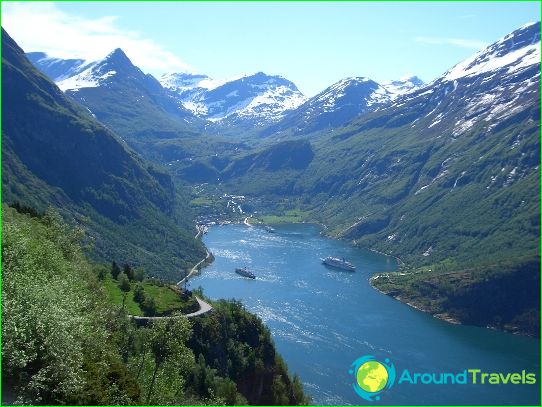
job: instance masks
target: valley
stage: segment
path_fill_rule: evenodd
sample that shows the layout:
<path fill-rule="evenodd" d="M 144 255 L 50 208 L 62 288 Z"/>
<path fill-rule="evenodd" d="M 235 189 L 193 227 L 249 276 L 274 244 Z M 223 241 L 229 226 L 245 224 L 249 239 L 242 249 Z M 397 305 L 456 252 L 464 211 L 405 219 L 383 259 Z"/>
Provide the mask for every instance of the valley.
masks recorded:
<path fill-rule="evenodd" d="M 158 78 L 140 69 L 120 47 L 99 60 L 55 58 L 37 50 L 25 53 L 2 28 L 2 92 L 3 314 L 9 339 L 2 365 L 11 403 L 94 404 L 309 404 L 359 404 L 346 375 L 337 374 L 361 353 L 391 355 L 397 362 L 430 368 L 429 358 L 442 370 L 460 368 L 474 360 L 486 369 L 531 368 L 539 372 L 540 304 L 540 22 L 526 24 L 482 49 L 427 84 L 415 75 L 379 83 L 364 76 L 343 78 L 309 98 L 285 77 L 258 72 L 218 81 L 203 73 L 167 72 Z M 540 391 L 522 388 L 513 392 L 469 386 L 465 395 L 450 395 L 453 388 L 444 387 L 427 393 L 425 403 L 536 404 Z M 353 258 L 360 271 L 349 275 L 323 270 L 317 259 L 339 253 Z M 61 348 L 73 340 L 65 370 L 57 348 L 41 352 L 38 344 L 51 340 Z M 392 404 L 415 404 L 416 393 L 410 390 L 391 397 Z M 243 280 L 230 271 L 248 265 L 256 271 L 256 281 Z M 44 328 L 35 332 L 23 319 L 29 302 L 33 324 Z M 128 317 L 144 318 L 150 325 L 137 327 Z M 116 273 L 113 261 L 126 263 L 126 272 Z M 443 357 L 440 342 L 454 351 Z M 16 339 L 22 334 L 34 338 L 32 343 Z M 91 344 L 108 343 L 101 353 Z M 278 229 L 276 234 L 264 230 L 268 224 Z M 430 349 L 419 347 L 429 337 Z M 52 338 L 56 329 L 66 338 Z M 406 332 L 403 342 L 392 339 Z M 54 389 L 60 379 L 65 387 Z M 40 299 L 39 283 L 46 301 Z"/>

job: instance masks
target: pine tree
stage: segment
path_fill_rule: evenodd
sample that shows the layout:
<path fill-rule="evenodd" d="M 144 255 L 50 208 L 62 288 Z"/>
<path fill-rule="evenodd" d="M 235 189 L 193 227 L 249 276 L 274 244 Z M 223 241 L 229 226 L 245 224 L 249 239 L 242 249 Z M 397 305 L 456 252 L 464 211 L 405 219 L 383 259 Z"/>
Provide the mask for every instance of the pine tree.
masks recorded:
<path fill-rule="evenodd" d="M 117 279 L 118 276 L 121 272 L 121 270 L 119 266 L 113 260 L 111 268 L 111 274 L 114 279 Z"/>

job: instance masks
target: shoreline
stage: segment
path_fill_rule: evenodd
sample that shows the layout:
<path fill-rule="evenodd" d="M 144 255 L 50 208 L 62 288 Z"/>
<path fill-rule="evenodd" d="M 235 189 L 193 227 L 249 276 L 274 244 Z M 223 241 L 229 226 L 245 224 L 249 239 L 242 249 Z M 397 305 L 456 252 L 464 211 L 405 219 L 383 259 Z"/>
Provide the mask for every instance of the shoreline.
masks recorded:
<path fill-rule="evenodd" d="M 476 327 L 513 335 L 518 336 L 522 336 L 540 340 L 540 338 L 520 330 L 509 330 L 502 327 L 474 325 L 468 324 L 456 318 L 445 312 L 435 312 L 427 309 L 417 304 L 410 302 L 398 295 L 392 295 L 383 291 L 375 286 L 372 282 L 377 278 L 378 274 L 373 274 L 368 281 L 370 286 L 378 292 L 419 311 L 430 315 L 435 318 L 453 325 L 470 326 Z"/>
<path fill-rule="evenodd" d="M 372 283 L 375 278 L 375 274 L 369 278 L 369 284 L 373 289 L 382 294 L 392 298 L 421 312 L 428 314 L 437 319 L 456 325 L 465 325 L 464 323 L 446 313 L 436 313 L 424 308 L 421 306 L 408 301 L 404 299 L 399 295 L 395 296 L 385 292 L 378 288 Z"/>
<path fill-rule="evenodd" d="M 418 304 L 410 302 L 398 295 L 392 295 L 381 290 L 371 283 L 379 273 L 374 273 L 368 280 L 370 286 L 377 291 L 382 294 L 392 298 L 416 310 L 430 315 L 435 318 L 453 325 L 458 325 L 469 326 L 462 321 L 445 312 L 437 312 L 429 310 Z M 349 241 L 346 239 L 335 236 L 327 235 L 324 232 L 329 228 L 324 224 L 317 221 L 303 221 L 297 222 L 293 221 L 285 222 L 261 222 L 257 224 L 266 225 L 293 224 L 309 224 L 316 225 L 322 228 L 319 234 L 335 240 L 341 240 L 347 242 L 354 247 L 364 249 L 383 256 L 394 258 L 398 264 L 397 271 L 407 266 L 399 257 L 371 248 L 363 246 L 357 246 L 353 240 Z M 469 325 L 515 335 L 525 336 L 538 339 L 534 336 L 522 331 L 515 331 L 499 327 L 489 326 Z M 254 217 L 250 216 L 239 222 L 240 224 L 244 224 L 250 227 L 256 226 L 249 223 L 248 219 Z"/>

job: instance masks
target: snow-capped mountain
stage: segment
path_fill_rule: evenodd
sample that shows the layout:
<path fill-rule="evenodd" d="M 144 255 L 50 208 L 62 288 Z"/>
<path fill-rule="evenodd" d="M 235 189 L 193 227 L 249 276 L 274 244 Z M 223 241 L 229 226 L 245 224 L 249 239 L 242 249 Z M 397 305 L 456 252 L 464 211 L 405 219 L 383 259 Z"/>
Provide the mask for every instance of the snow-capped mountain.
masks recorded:
<path fill-rule="evenodd" d="M 198 126 L 202 125 L 200 120 L 187 110 L 150 74 L 146 74 L 132 63 L 126 54 L 118 47 L 103 59 L 87 65 L 73 76 L 57 81 L 57 86 L 69 96 L 83 106 L 94 116 L 122 136 L 132 147 L 141 152 L 145 152 L 141 144 L 142 140 L 157 138 L 177 137 Z"/>
<path fill-rule="evenodd" d="M 216 81 L 205 75 L 178 73 L 164 75 L 160 80 L 163 86 L 174 92 L 185 108 L 189 109 L 197 115 L 208 120 L 231 126 L 238 125 L 263 126 L 278 121 L 286 112 L 294 109 L 304 102 L 305 98 L 293 83 L 280 76 L 271 76 L 260 72 L 255 74 L 225 81 Z"/>
<path fill-rule="evenodd" d="M 76 74 L 56 82 L 60 89 L 64 91 L 77 91 L 83 88 L 93 88 L 104 85 L 109 82 L 114 81 L 113 77 L 119 72 L 126 76 L 136 78 L 138 77 L 146 81 L 150 79 L 138 68 L 134 66 L 123 51 L 118 47 L 102 60 L 89 64 L 83 70 L 79 70 Z"/>
<path fill-rule="evenodd" d="M 475 128 L 484 129 L 488 134 L 499 128 L 500 124 L 521 112 L 533 100 L 532 95 L 539 92 L 540 74 L 540 22 L 526 25 L 508 35 L 453 67 L 426 87 L 397 97 L 392 106 L 387 109 L 398 124 L 411 121 L 413 127 L 426 128 L 425 132 L 432 134 L 435 129 L 451 129 L 453 137 L 458 137 Z M 397 107 L 401 108 L 401 114 L 397 114 Z"/>
<path fill-rule="evenodd" d="M 295 134 L 305 134 L 328 128 L 338 127 L 353 119 L 362 113 L 376 110 L 391 103 L 392 95 L 388 90 L 371 79 L 364 77 L 355 77 L 341 80 L 310 99 L 296 109 L 285 115 L 284 119 L 264 131 L 262 135 L 268 135 L 278 132 L 289 131 Z"/>
<path fill-rule="evenodd" d="M 444 74 L 440 81 L 451 81 L 460 79 L 498 71 L 505 68 L 509 74 L 520 71 L 524 68 L 540 63 L 540 22 L 527 24 L 469 58 L 458 64 Z"/>
<path fill-rule="evenodd" d="M 420 88 L 424 86 L 425 84 L 421 79 L 416 76 L 407 76 L 396 80 L 392 80 L 381 83 L 381 86 L 386 89 L 389 93 L 392 100 L 399 96 L 413 91 Z"/>
<path fill-rule="evenodd" d="M 82 59 L 67 59 L 53 58 L 42 52 L 30 52 L 25 54 L 35 67 L 37 68 L 55 82 L 68 78 L 77 74 L 88 67 L 91 63 Z"/>
<path fill-rule="evenodd" d="M 207 113 L 206 105 L 198 102 L 204 98 L 204 94 L 208 91 L 226 83 L 229 80 L 214 80 L 207 76 L 202 74 L 182 73 L 169 73 L 163 75 L 159 80 L 163 87 L 171 91 L 184 107 L 191 111 L 195 114 L 199 116 L 205 117 Z"/>

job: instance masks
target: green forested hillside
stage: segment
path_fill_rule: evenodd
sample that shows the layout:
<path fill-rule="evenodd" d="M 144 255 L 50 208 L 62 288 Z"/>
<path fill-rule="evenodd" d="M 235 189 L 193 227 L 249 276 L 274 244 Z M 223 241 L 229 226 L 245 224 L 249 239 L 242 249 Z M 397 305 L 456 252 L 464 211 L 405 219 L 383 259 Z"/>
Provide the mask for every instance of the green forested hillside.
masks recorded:
<path fill-rule="evenodd" d="M 196 128 L 203 126 L 198 119 L 180 105 L 160 84 L 152 75 L 144 73 L 131 62 L 121 49 L 117 49 L 91 68 L 97 77 L 106 72 L 114 72 L 115 74 L 106 79 L 107 84 L 96 87 L 88 87 L 66 91 L 67 95 L 86 107 L 98 120 L 106 125 L 119 135 L 133 148 L 139 153 L 146 157 L 148 149 L 144 147 L 147 142 L 197 135 Z"/>
<path fill-rule="evenodd" d="M 175 188 L 169 176 L 158 168 L 150 166 L 124 145 L 122 141 L 74 103 L 67 99 L 57 87 L 34 68 L 7 33 L 2 30 L 2 101 L 3 109 L 2 132 L 2 201 L 10 203 L 19 202 L 43 211 L 49 204 L 60 208 L 63 215 L 86 228 L 93 243 L 95 257 L 104 259 L 123 258 L 136 265 L 145 265 L 151 273 L 173 279 L 179 277 L 179 271 L 199 261 L 205 254 L 202 244 L 192 239 L 192 218 L 184 191 Z"/>
<path fill-rule="evenodd" d="M 289 377 L 286 367 L 276 352 L 268 331 L 259 319 L 245 311 L 238 303 L 220 302 L 211 316 L 205 316 L 192 322 L 183 317 L 162 320 L 140 328 L 130 321 L 124 309 L 112 301 L 104 288 L 102 267 L 88 262 L 80 248 L 84 237 L 82 229 L 71 229 L 53 209 L 40 216 L 17 213 L 16 209 L 3 206 L 2 241 L 2 404 L 58 404 L 109 405 L 142 404 L 148 405 L 191 404 L 257 404 L 298 404 L 307 402 L 298 379 Z"/>
<path fill-rule="evenodd" d="M 280 153 L 272 166 L 264 165 L 274 149 L 269 147 L 260 152 L 237 154 L 219 175 L 227 192 L 265 198 L 267 205 L 259 208 L 259 213 L 293 210 L 303 211 L 303 220 L 324 223 L 330 236 L 347 239 L 355 244 L 399 257 L 406 271 L 425 269 L 426 274 L 407 277 L 391 276 L 393 284 L 384 289 L 382 280 L 374 280 L 375 285 L 399 298 L 408 298 L 419 305 L 434 294 L 433 309 L 445 310 L 466 322 L 532 333 L 537 331 L 530 322 L 537 320 L 534 295 L 529 305 L 511 306 L 518 291 L 511 287 L 528 287 L 540 265 L 540 112 L 539 63 L 520 68 L 522 72 L 510 74 L 507 68 L 464 77 L 454 81 L 439 79 L 429 86 L 404 97 L 389 106 L 361 116 L 344 127 L 322 131 L 294 140 L 308 145 L 314 156 L 309 161 L 297 156 L 298 146 L 283 139 L 275 144 Z M 480 318 L 472 317 L 477 311 L 475 298 L 480 296 L 483 279 L 495 280 L 493 299 L 487 298 L 484 306 L 480 305 Z M 534 42 L 539 41 L 539 25 L 532 25 L 523 34 Z M 447 294 L 448 284 L 461 290 L 461 301 L 443 300 L 457 297 Z M 499 311 L 498 301 L 503 301 L 515 315 Z M 507 271 L 507 279 L 499 278 L 500 269 Z M 409 284 L 420 279 L 431 284 Z M 508 36 L 509 47 L 514 47 L 513 37 Z M 517 285 L 508 284 L 513 278 L 518 278 Z M 299 166 L 289 165 L 295 159 Z"/>

